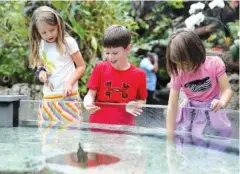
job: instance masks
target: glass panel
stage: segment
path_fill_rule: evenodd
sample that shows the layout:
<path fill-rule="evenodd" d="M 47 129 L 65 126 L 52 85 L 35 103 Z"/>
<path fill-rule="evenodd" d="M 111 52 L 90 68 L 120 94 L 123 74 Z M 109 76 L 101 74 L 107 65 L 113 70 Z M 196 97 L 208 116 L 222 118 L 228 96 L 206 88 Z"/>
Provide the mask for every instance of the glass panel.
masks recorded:
<path fill-rule="evenodd" d="M 226 109 L 218 111 L 217 114 L 212 112 L 206 108 L 196 108 L 192 107 L 187 108 L 185 107 L 183 108 L 179 108 L 178 112 L 183 114 L 178 119 L 179 124 L 177 130 L 186 132 L 193 131 L 191 127 L 192 124 L 201 124 L 202 122 L 206 122 L 206 127 L 203 132 L 203 134 L 223 136 L 228 136 L 228 134 L 231 134 L 231 138 L 235 138 L 239 139 L 239 111 Z M 82 102 L 51 102 L 45 102 L 44 105 L 45 109 L 51 113 L 46 113 L 46 115 L 41 118 L 42 119 L 54 121 L 58 121 L 60 120 L 64 122 L 74 120 L 76 121 L 76 115 L 79 115 L 82 119 L 83 122 L 88 122 L 90 115 L 85 109 Z M 163 105 L 142 105 L 143 112 L 138 117 L 134 117 L 135 121 L 135 125 L 140 127 L 155 128 L 166 128 L 166 118 L 167 106 Z M 20 125 L 29 124 L 34 121 L 39 121 L 38 115 L 39 107 L 43 107 L 43 103 L 40 101 L 22 100 L 20 103 L 19 115 L 19 119 Z M 111 119 L 114 115 L 110 111 L 120 110 L 124 110 L 126 108 L 126 104 L 106 103 L 97 103 L 108 110 L 103 113 L 104 117 Z M 222 120 L 222 124 L 218 124 L 215 118 L 219 118 Z M 188 125 L 183 131 L 181 124 Z M 55 118 L 51 118 L 47 114 L 54 115 Z M 61 113 L 55 110 L 59 109 L 64 111 Z M 81 111 L 78 113 L 73 113 L 77 109 Z M 80 118 L 77 118 L 77 122 L 80 122 Z M 215 132 L 219 130 L 220 129 L 220 132 Z M 202 128 L 196 125 L 200 129 Z M 230 133 L 226 132 L 230 130 Z M 184 119 L 184 121 L 180 120 Z"/>

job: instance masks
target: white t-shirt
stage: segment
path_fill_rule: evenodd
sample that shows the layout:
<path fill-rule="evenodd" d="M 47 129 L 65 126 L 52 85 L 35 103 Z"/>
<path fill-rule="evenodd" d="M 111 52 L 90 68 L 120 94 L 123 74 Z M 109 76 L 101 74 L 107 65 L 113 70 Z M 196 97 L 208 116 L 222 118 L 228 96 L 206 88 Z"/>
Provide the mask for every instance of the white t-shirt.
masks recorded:
<path fill-rule="evenodd" d="M 43 94 L 46 95 L 63 94 L 64 88 L 64 87 L 67 82 L 72 76 L 75 70 L 75 67 L 74 62 L 71 57 L 72 54 L 80 50 L 74 38 L 70 37 L 66 37 L 66 41 L 68 46 L 64 49 L 64 53 L 62 54 L 58 51 L 56 43 L 49 43 L 43 40 L 41 40 L 40 47 L 40 58 L 44 60 L 44 65 L 49 73 L 50 72 L 51 72 L 51 76 L 49 76 L 49 81 L 53 86 L 54 87 L 53 91 L 51 91 L 49 86 L 45 85 L 44 84 L 43 90 Z M 78 90 L 78 82 L 76 82 L 73 86 L 73 90 Z"/>

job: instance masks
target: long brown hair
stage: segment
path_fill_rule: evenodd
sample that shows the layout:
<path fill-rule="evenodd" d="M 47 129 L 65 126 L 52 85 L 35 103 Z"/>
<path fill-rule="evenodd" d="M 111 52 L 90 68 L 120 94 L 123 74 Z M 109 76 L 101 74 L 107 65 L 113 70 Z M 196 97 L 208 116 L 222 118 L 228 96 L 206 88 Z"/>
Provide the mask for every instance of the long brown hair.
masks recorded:
<path fill-rule="evenodd" d="M 57 46 L 57 48 L 61 54 L 64 52 L 64 47 L 66 44 L 65 35 L 67 34 L 65 31 L 65 26 L 63 21 L 60 15 L 53 9 L 47 6 L 41 6 L 35 10 L 32 16 L 32 18 L 29 30 L 30 53 L 29 59 L 29 63 L 31 68 L 35 68 L 37 66 L 42 65 L 41 58 L 40 60 L 39 50 L 41 39 L 41 37 L 38 31 L 37 26 L 38 22 L 45 22 L 46 24 L 53 25 L 57 25 L 58 27 L 58 34 L 56 42 Z"/>
<path fill-rule="evenodd" d="M 205 48 L 201 40 L 197 34 L 193 31 L 189 29 L 183 28 L 185 29 L 180 29 L 175 31 L 171 36 L 168 43 L 166 53 L 167 65 L 166 63 L 167 70 L 170 75 L 178 75 L 179 67 L 177 67 L 177 64 L 179 64 L 181 68 L 187 65 L 187 69 L 191 71 L 196 71 L 205 60 L 206 58 L 206 53 Z"/>

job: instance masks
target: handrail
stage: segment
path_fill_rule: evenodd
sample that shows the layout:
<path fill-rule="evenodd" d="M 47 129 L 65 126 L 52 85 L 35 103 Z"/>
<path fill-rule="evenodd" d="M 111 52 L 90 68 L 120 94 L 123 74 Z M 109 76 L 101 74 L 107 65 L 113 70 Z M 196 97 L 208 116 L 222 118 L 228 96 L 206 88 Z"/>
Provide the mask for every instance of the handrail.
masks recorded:
<path fill-rule="evenodd" d="M 152 108 L 163 109 L 167 109 L 167 105 L 157 105 L 143 104 L 139 104 L 140 107 L 145 108 Z M 120 106 L 124 106 L 128 104 L 126 103 L 118 103 L 102 102 L 94 102 L 97 104 L 107 105 Z M 210 110 L 209 108 L 205 108 L 191 107 L 178 107 L 180 108 L 191 109 L 204 110 L 208 111 Z M 27 102 L 36 103 L 40 103 L 43 101 L 41 100 L 20 100 L 20 102 Z M 234 113 L 239 113 L 239 110 L 222 109 L 220 110 L 222 111 Z M 71 102 L 72 103 L 76 103 L 83 104 L 83 102 L 67 101 L 59 101 L 57 102 L 67 103 Z M 47 101 L 50 102 L 54 102 L 52 101 Z"/>

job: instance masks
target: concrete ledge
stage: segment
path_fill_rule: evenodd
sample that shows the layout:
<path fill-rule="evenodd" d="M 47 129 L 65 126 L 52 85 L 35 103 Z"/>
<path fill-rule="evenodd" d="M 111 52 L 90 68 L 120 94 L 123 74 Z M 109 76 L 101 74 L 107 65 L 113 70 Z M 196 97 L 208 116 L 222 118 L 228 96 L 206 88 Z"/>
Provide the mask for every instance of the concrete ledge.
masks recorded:
<path fill-rule="evenodd" d="M 0 127 L 7 127 L 18 126 L 19 114 L 19 108 L 20 100 L 27 99 L 27 96 L 21 95 L 0 95 Z"/>
<path fill-rule="evenodd" d="M 21 100 L 26 100 L 27 98 L 27 96 L 23 95 L 0 95 L 0 102 L 11 102 Z"/>

